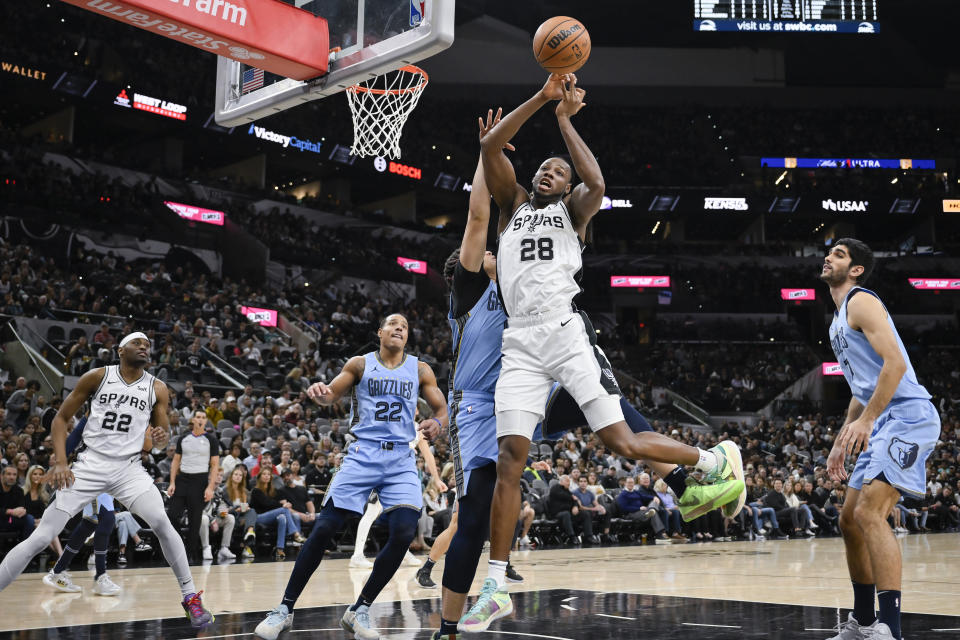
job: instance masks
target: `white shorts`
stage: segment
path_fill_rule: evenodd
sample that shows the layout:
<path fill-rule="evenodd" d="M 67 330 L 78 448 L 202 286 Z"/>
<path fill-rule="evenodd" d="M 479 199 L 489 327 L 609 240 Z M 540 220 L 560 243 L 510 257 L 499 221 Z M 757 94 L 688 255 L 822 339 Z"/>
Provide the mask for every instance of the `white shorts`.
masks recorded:
<path fill-rule="evenodd" d="M 520 435 L 531 438 L 537 422 L 543 421 L 546 404 L 554 382 L 558 383 L 572 396 L 584 413 L 592 430 L 596 431 L 624 419 L 620 403 L 620 390 L 608 361 L 596 345 L 596 335 L 585 314 L 569 311 L 539 316 L 509 319 L 509 326 L 503 331 L 502 366 L 496 388 L 497 436 Z M 501 413 L 521 410 L 538 416 L 533 425 L 502 425 Z"/>
<path fill-rule="evenodd" d="M 75 480 L 71 486 L 58 491 L 56 497 L 56 507 L 72 516 L 83 509 L 85 505 L 96 499 L 101 493 L 107 493 L 129 508 L 136 498 L 151 490 L 156 490 L 153 480 L 143 467 L 139 455 L 128 459 L 122 459 L 97 453 L 91 449 L 86 449 L 79 454 L 72 468 Z"/>

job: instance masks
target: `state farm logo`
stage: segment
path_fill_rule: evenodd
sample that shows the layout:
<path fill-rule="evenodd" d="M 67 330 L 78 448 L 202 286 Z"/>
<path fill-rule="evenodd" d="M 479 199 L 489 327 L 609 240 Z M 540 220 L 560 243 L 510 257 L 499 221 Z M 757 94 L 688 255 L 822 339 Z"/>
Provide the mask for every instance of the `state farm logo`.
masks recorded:
<path fill-rule="evenodd" d="M 846 200 L 841 200 L 835 201 L 832 199 L 822 200 L 822 209 L 835 212 L 866 212 L 870 201 Z"/>
<path fill-rule="evenodd" d="M 567 29 L 563 29 L 551 38 L 546 44 L 552 49 L 555 49 L 570 36 L 582 30 L 582 25 L 576 24 Z"/>

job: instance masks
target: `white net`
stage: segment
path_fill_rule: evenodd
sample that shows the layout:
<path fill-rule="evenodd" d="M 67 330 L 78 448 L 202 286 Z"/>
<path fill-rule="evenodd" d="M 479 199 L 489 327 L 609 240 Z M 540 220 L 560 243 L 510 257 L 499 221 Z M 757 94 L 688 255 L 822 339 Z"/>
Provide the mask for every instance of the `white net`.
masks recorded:
<path fill-rule="evenodd" d="M 428 81 L 427 73 L 417 67 L 411 65 L 347 88 L 346 92 L 351 111 L 354 130 L 354 141 L 350 153 L 361 157 L 378 156 L 393 159 L 401 158 L 400 140 L 404 124 L 417 103 Z"/>

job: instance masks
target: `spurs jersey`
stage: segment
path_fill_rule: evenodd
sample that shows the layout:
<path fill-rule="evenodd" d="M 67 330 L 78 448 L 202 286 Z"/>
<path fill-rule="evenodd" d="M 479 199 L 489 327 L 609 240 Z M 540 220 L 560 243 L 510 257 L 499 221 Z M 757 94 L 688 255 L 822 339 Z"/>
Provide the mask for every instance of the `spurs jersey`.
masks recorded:
<path fill-rule="evenodd" d="M 497 258 L 498 284 L 507 316 L 525 316 L 571 308 L 575 297 L 582 291 L 578 283 L 582 266 L 582 242 L 575 229 L 566 206 L 561 200 L 536 210 L 529 201 L 517 207 L 509 223 L 500 236 Z"/>
<path fill-rule="evenodd" d="M 87 423 L 83 433 L 83 441 L 86 447 L 106 456 L 122 458 L 139 456 L 156 400 L 154 387 L 155 377 L 145 371 L 137 381 L 129 384 L 124 381 L 119 372 L 119 364 L 104 367 L 105 373 L 100 385 L 90 401 L 91 407 Z"/>

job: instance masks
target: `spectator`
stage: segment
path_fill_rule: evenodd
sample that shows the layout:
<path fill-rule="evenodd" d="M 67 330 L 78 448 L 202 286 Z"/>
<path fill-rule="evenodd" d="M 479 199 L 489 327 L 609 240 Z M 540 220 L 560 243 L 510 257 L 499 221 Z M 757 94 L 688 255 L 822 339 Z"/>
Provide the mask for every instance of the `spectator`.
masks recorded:
<path fill-rule="evenodd" d="M 71 346 L 67 356 L 67 361 L 69 364 L 70 370 L 73 375 L 81 375 L 86 371 L 93 356 L 93 352 L 90 346 L 86 335 L 80 335 L 76 343 Z"/>
<path fill-rule="evenodd" d="M 778 478 L 774 480 L 773 487 L 763 497 L 763 506 L 774 510 L 776 517 L 774 524 L 774 528 L 778 529 L 780 534 L 785 537 L 791 533 L 794 535 L 798 535 L 800 531 L 799 526 L 799 517 L 796 509 L 792 508 L 787 505 L 786 498 L 783 492 L 783 481 Z M 789 522 L 789 528 L 785 532 L 783 528 L 779 523 L 781 522 Z"/>
<path fill-rule="evenodd" d="M 310 489 L 320 493 L 324 493 L 331 479 L 331 474 L 327 466 L 326 456 L 320 451 L 315 451 L 312 462 L 305 475 L 305 485 Z"/>
<path fill-rule="evenodd" d="M 616 500 L 619 511 L 626 519 L 645 524 L 651 528 L 655 539 L 664 540 L 669 540 L 665 533 L 665 528 L 656 511 L 656 507 L 659 502 L 657 498 L 657 504 L 651 504 L 655 497 L 638 491 L 635 480 L 631 475 L 626 478 L 624 489 L 618 493 Z"/>
<path fill-rule="evenodd" d="M 27 484 L 23 487 L 26 511 L 34 520 L 35 526 L 39 526 L 44 512 L 50 501 L 50 495 L 44 481 L 45 470 L 41 465 L 34 465 L 29 468 Z M 49 546 L 59 557 L 64 551 L 58 536 L 54 538 Z"/>
<path fill-rule="evenodd" d="M 620 489 L 620 482 L 615 468 L 611 466 L 606 468 L 601 484 L 604 489 Z"/>
<path fill-rule="evenodd" d="M 217 556 L 219 561 L 236 559 L 235 555 L 229 548 L 235 524 L 235 515 L 229 512 L 230 504 L 224 495 L 224 487 L 221 486 L 224 470 L 220 468 L 217 475 L 217 487 L 212 498 L 208 501 L 203 510 L 200 527 L 200 536 L 203 560 L 213 560 L 213 554 L 209 543 L 210 531 L 216 532 L 222 528 L 221 545 Z"/>
<path fill-rule="evenodd" d="M 257 513 L 256 524 L 262 526 L 276 525 L 277 539 L 274 555 L 276 560 L 283 560 L 285 556 L 286 539 L 288 534 L 292 532 L 294 543 L 298 546 L 306 540 L 300 532 L 300 520 L 294 517 L 289 508 L 291 504 L 286 500 L 279 497 L 273 483 L 273 474 L 269 468 L 264 468 L 256 477 L 256 484 L 251 494 L 250 505 Z"/>
<path fill-rule="evenodd" d="M 263 443 L 270 435 L 268 430 L 265 426 L 265 421 L 263 415 L 256 415 L 254 419 L 254 423 L 252 428 L 248 429 L 244 436 L 244 441 Z"/>
<path fill-rule="evenodd" d="M 117 531 L 119 546 L 119 551 L 118 564 L 123 565 L 127 564 L 127 540 L 132 538 L 135 545 L 135 551 L 140 552 L 148 552 L 152 550 L 152 546 L 142 540 L 138 534 L 140 529 L 139 523 L 130 511 L 115 511 L 115 523 Z"/>
<path fill-rule="evenodd" d="M 295 518 L 300 519 L 301 529 L 310 530 L 316 517 L 316 509 L 311 497 L 304 486 L 296 484 L 297 475 L 291 467 L 284 470 L 281 476 L 284 485 L 278 492 L 279 496 L 289 502 L 291 512 Z M 294 460 L 294 464 L 299 464 Z"/>
<path fill-rule="evenodd" d="M 260 458 L 262 450 L 262 446 L 259 441 L 250 442 L 249 449 L 249 455 L 243 459 L 243 463 L 247 468 L 248 472 L 252 474 L 254 469 L 259 467 Z"/>
<path fill-rule="evenodd" d="M 589 541 L 593 540 L 592 518 L 590 513 L 580 508 L 570 489 L 570 476 L 562 475 L 557 483 L 550 487 L 547 499 L 547 512 L 550 518 L 558 519 L 568 541 L 573 544 L 581 544 L 581 537 L 575 532 L 574 521 L 578 525 L 577 527 Z"/>
<path fill-rule="evenodd" d="M 949 531 L 956 531 L 960 525 L 960 510 L 952 488 L 945 484 L 936 495 L 933 503 L 929 508 L 930 513 L 936 515 L 940 521 L 941 527 Z"/>
<path fill-rule="evenodd" d="M 234 467 L 238 464 L 242 464 L 243 459 L 245 458 L 239 437 L 234 439 L 230 446 L 229 453 L 222 459 L 221 463 L 224 473 L 228 478 Z"/>
<path fill-rule="evenodd" d="M 581 510 L 587 512 L 592 520 L 600 525 L 600 529 L 605 540 L 612 541 L 610 534 L 610 527 L 612 518 L 612 514 L 608 514 L 605 508 L 598 503 L 596 496 L 593 492 L 589 490 L 587 477 L 581 476 L 577 482 L 577 488 L 571 492 Z M 594 533 L 590 538 L 590 542 L 597 544 L 601 542 L 601 538 Z"/>
<path fill-rule="evenodd" d="M 211 397 L 205 410 L 205 412 L 210 422 L 214 425 L 218 424 L 220 420 L 224 420 L 224 415 L 220 408 L 219 398 Z"/>
<path fill-rule="evenodd" d="M 660 513 L 666 514 L 667 528 L 667 534 L 673 539 L 679 542 L 683 542 L 687 540 L 682 531 L 682 517 L 672 492 L 663 479 L 658 479 L 654 486 L 657 498 L 660 500 Z"/>
<path fill-rule="evenodd" d="M 208 416 L 202 411 L 196 411 L 191 420 L 191 432 L 180 437 L 177 442 L 171 467 L 170 482 L 167 493 L 171 498 L 168 507 L 168 516 L 171 522 L 177 524 L 186 510 L 189 526 L 186 541 L 187 552 L 195 559 L 201 558 L 200 533 L 201 518 L 205 502 L 212 500 L 217 484 L 217 475 L 219 467 L 219 444 L 213 434 L 206 431 Z"/>
<path fill-rule="evenodd" d="M 7 401 L 5 406 L 7 414 L 6 419 L 6 423 L 13 425 L 18 432 L 23 429 L 29 417 L 35 414 L 38 400 L 38 393 L 41 387 L 40 383 L 34 379 L 26 383 L 25 388 L 14 391 Z"/>
<path fill-rule="evenodd" d="M 34 519 L 27 512 L 23 490 L 18 486 L 16 468 L 12 466 L 5 466 L 0 475 L 0 532 L 15 532 L 19 535 L 18 542 L 27 538 L 34 530 Z"/>
<path fill-rule="evenodd" d="M 812 529 L 818 526 L 813 521 L 812 512 L 806 504 L 802 502 L 796 492 L 803 486 L 798 482 L 795 484 L 789 480 L 784 484 L 784 494 L 786 498 L 788 507 L 796 509 L 799 523 L 799 528 L 806 536 L 811 537 L 816 536 Z"/>
<path fill-rule="evenodd" d="M 345 435 L 340 430 L 340 424 L 339 420 L 332 420 L 330 426 L 330 430 L 327 435 L 333 444 L 340 446 L 342 449 L 345 445 Z"/>
<path fill-rule="evenodd" d="M 252 546 L 255 541 L 256 512 L 250 508 L 247 487 L 247 473 L 245 465 L 236 465 L 226 482 L 226 498 L 230 513 L 234 515 L 235 520 L 241 520 L 245 530 L 242 557 L 246 559 L 254 557 Z"/>
<path fill-rule="evenodd" d="M 241 414 L 235 396 L 226 396 L 226 406 L 223 408 L 222 413 L 223 419 L 229 420 L 234 425 L 239 425 L 241 418 Z"/>

